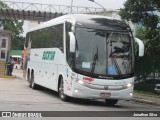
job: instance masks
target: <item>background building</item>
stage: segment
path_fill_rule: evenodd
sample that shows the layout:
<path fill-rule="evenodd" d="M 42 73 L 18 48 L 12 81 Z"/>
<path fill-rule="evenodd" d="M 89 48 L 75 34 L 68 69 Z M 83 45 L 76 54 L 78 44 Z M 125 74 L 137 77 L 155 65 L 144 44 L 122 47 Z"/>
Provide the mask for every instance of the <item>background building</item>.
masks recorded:
<path fill-rule="evenodd" d="M 5 75 L 5 71 L 6 69 L 5 70 L 6 62 L 10 53 L 11 39 L 11 31 L 4 30 L 0 30 L 0 77 L 4 75 Z"/>

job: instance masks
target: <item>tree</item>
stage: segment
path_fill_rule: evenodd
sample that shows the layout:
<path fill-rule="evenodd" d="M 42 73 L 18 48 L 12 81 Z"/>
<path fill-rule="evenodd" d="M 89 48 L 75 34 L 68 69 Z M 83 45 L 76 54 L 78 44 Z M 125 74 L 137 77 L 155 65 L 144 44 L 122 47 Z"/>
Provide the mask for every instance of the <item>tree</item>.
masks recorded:
<path fill-rule="evenodd" d="M 0 27 L 4 29 L 5 30 L 10 30 L 12 33 L 12 44 L 11 49 L 23 49 L 22 46 L 23 43 L 24 45 L 24 37 L 22 37 L 23 29 L 22 27 L 24 23 L 22 20 L 10 20 L 0 19 Z M 0 2 L 0 8 L 8 8 L 8 9 L 10 8 L 6 5 L 8 4 L 6 4 L 1 1 Z"/>
<path fill-rule="evenodd" d="M 121 11 L 119 13 L 121 17 L 121 18 L 129 21 L 130 20 L 134 23 L 140 24 L 142 26 L 141 29 L 142 27 L 140 34 L 139 32 L 135 35 L 141 38 L 145 43 L 145 53 L 151 55 L 158 55 L 160 52 L 160 24 L 159 26 L 160 20 L 160 0 L 127 0 L 124 4 L 124 8 L 119 10 Z M 143 37 L 140 35 L 142 32 L 143 36 Z"/>
<path fill-rule="evenodd" d="M 140 58 L 136 57 L 136 75 L 143 78 L 144 80 L 150 73 L 154 73 L 154 77 L 156 72 L 160 72 L 160 59 L 159 55 L 160 51 L 160 0 L 127 0 L 124 4 L 124 8 L 122 9 L 120 9 L 119 15 L 120 15 L 122 19 L 130 21 L 137 24 L 138 25 L 136 33 L 136 37 L 140 38 L 144 42 L 145 46 L 145 55 L 144 57 L 139 59 Z"/>

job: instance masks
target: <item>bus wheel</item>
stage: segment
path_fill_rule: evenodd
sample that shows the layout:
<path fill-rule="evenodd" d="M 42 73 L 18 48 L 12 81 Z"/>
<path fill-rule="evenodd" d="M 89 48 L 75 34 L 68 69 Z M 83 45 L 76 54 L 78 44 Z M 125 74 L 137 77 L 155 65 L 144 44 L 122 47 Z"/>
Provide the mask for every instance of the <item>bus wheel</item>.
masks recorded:
<path fill-rule="evenodd" d="M 30 72 L 28 71 L 27 76 L 27 80 L 30 84 Z"/>
<path fill-rule="evenodd" d="M 119 100 L 113 99 L 105 99 L 107 105 L 111 106 L 115 105 L 118 101 Z"/>
<path fill-rule="evenodd" d="M 64 94 L 64 87 L 63 78 L 61 77 L 59 88 L 59 92 L 58 90 L 59 94 L 59 96 L 62 101 L 70 101 L 71 99 L 72 98 Z"/>
<path fill-rule="evenodd" d="M 38 87 L 39 86 L 35 84 L 34 78 L 34 74 L 35 73 L 31 74 L 31 78 L 29 86 L 30 87 L 33 89 L 37 89 Z"/>

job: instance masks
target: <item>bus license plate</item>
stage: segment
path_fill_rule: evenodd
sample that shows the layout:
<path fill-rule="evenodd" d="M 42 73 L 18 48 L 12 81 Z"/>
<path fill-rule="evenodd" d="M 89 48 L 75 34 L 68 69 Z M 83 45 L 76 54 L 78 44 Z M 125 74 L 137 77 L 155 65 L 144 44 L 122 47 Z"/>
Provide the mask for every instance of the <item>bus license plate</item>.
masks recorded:
<path fill-rule="evenodd" d="M 111 93 L 100 93 L 100 96 L 103 97 L 110 97 L 111 95 Z"/>

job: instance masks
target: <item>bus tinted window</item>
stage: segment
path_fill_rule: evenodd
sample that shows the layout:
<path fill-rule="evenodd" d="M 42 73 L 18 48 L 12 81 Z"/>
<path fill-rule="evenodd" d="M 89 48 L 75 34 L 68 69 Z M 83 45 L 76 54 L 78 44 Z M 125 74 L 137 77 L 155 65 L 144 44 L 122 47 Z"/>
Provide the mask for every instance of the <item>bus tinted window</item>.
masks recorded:
<path fill-rule="evenodd" d="M 61 24 L 59 25 L 53 26 L 48 28 L 42 29 L 36 31 L 30 32 L 28 36 L 27 37 L 28 40 L 29 38 L 32 43 L 31 47 L 34 48 L 51 48 L 56 47 L 62 50 L 63 52 L 63 24 Z"/>

